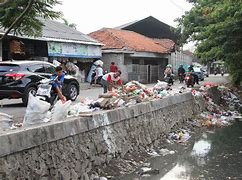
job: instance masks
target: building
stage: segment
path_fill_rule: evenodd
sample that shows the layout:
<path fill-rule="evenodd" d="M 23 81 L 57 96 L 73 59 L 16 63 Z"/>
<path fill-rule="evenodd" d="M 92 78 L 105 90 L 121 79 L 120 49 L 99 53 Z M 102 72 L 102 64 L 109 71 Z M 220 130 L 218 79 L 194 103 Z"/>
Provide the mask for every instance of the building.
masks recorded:
<path fill-rule="evenodd" d="M 38 37 L 16 36 L 10 33 L 7 38 L 0 42 L 0 56 L 2 61 L 11 59 L 18 60 L 42 60 L 51 62 L 54 60 L 62 61 L 67 59 L 75 64 L 79 67 L 81 72 L 83 76 L 86 76 L 93 61 L 101 58 L 101 44 L 95 40 L 88 36 L 78 31 L 59 22 L 51 20 L 41 19 L 44 25 L 43 27 L 42 36 Z M 0 35 L 5 32 L 0 28 Z"/>
<path fill-rule="evenodd" d="M 164 69 L 168 63 L 168 56 L 170 52 L 171 48 L 166 48 L 167 45 L 162 46 L 152 39 L 144 36 L 135 32 L 131 31 L 116 29 L 106 28 L 102 29 L 89 34 L 90 36 L 103 44 L 102 49 L 102 59 L 104 63 L 104 69 L 109 70 L 109 66 L 111 62 L 115 62 L 120 70 L 122 71 L 122 78 L 126 81 L 137 80 L 143 83 L 151 83 L 163 78 Z"/>
<path fill-rule="evenodd" d="M 135 21 L 115 28 L 119 29 L 133 31 L 140 34 L 153 39 L 159 44 L 164 47 L 170 50 L 168 57 L 167 55 L 168 61 L 168 63 L 172 65 L 174 73 L 176 74 L 180 64 L 182 64 L 186 66 L 187 67 L 192 64 L 193 57 L 188 54 L 184 53 L 184 52 L 179 50 L 179 48 L 176 44 L 178 37 L 176 33 L 175 32 L 175 28 L 168 25 L 151 16 L 148 17 L 137 21 Z"/>
<path fill-rule="evenodd" d="M 148 17 L 141 20 L 136 21 L 122 25 L 118 27 L 115 28 L 119 29 L 133 31 L 148 37 L 156 39 L 170 39 L 176 42 L 178 37 L 177 36 L 175 32 L 175 28 L 172 27 L 166 24 L 151 16 Z"/>

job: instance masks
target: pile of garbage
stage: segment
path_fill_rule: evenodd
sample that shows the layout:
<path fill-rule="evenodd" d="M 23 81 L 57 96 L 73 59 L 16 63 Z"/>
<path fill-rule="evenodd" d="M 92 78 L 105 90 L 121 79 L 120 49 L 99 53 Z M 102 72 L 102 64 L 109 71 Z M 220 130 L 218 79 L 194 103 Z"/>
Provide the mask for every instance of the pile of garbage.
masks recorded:
<path fill-rule="evenodd" d="M 190 91 L 184 87 L 181 87 L 177 89 L 173 90 L 166 82 L 158 81 L 156 85 L 155 84 L 153 88 L 148 88 L 143 84 L 142 84 L 137 81 L 132 81 L 127 83 L 124 87 L 125 91 L 123 92 L 121 88 L 119 89 L 115 89 L 105 94 L 101 94 L 97 100 L 95 100 L 83 99 L 82 102 L 70 107 L 70 109 L 68 113 L 68 116 L 78 116 L 79 114 L 83 114 L 88 113 L 99 110 L 106 110 L 113 109 L 124 106 L 129 106 L 134 105 L 141 102 L 150 101 L 154 99 L 161 99 L 165 97 L 170 96 L 177 94 L 180 94 L 186 91 Z"/>
<path fill-rule="evenodd" d="M 206 84 L 196 91 L 197 90 L 192 90 L 192 94 L 195 96 L 202 96 L 205 98 L 206 102 L 206 111 L 200 114 L 199 118 L 201 125 L 201 126 L 212 127 L 222 127 L 230 125 L 233 123 L 234 119 L 238 118 L 242 118 L 240 115 L 239 111 L 242 106 L 240 99 L 234 94 L 233 94 L 229 88 L 222 85 L 218 86 L 215 85 L 211 83 L 207 84 Z M 208 89 L 215 86 L 221 96 L 220 98 L 221 100 L 221 104 L 215 104 L 212 99 L 213 98 L 209 96 Z"/>

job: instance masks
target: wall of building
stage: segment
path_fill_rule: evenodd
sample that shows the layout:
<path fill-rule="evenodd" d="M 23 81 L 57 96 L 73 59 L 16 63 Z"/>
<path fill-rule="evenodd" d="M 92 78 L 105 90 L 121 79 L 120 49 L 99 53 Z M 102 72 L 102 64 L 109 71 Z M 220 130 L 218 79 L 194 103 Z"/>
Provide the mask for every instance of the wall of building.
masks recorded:
<path fill-rule="evenodd" d="M 115 63 L 118 67 L 118 69 L 122 71 L 122 73 L 121 78 L 125 81 L 127 81 L 128 77 L 126 65 L 125 67 L 124 62 L 124 54 L 122 53 L 103 53 L 102 56 L 101 60 L 104 62 L 104 70 L 107 70 L 109 73 L 110 67 L 111 62 L 115 62 Z"/>
<path fill-rule="evenodd" d="M 113 110 L 101 112 L 97 112 L 88 117 L 78 117 L 58 122 L 53 122 L 23 129 L 15 130 L 0 135 L 0 179 L 60 179 L 67 180 L 88 179 L 93 171 L 97 170 L 99 166 L 105 166 L 111 159 L 124 157 L 127 152 L 134 152 L 152 147 L 160 141 L 164 135 L 170 132 L 171 128 L 175 125 L 181 125 L 187 120 L 204 109 L 204 100 L 198 98 L 194 101 L 191 93 L 184 93 L 184 94 L 172 96 L 159 100 L 141 103 L 130 107 L 125 107 Z"/>
<path fill-rule="evenodd" d="M 189 56 L 185 54 L 180 51 L 175 51 L 177 52 L 172 53 L 169 55 L 168 56 L 169 60 L 169 64 L 171 64 L 173 68 L 174 73 L 177 73 L 177 69 L 178 69 L 180 64 L 187 65 L 191 65 L 192 63 L 193 57 Z"/>

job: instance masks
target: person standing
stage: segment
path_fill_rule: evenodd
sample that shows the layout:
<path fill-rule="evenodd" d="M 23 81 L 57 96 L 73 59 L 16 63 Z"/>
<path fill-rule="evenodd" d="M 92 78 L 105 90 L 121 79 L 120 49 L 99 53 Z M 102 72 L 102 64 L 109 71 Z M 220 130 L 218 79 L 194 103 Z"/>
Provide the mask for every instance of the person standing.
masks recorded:
<path fill-rule="evenodd" d="M 118 71 L 118 67 L 116 66 L 114 62 L 111 62 L 110 67 L 110 72 L 117 72 Z"/>
<path fill-rule="evenodd" d="M 94 74 L 95 74 L 94 78 L 92 79 L 91 84 L 92 86 L 93 83 L 102 85 L 101 82 L 101 80 L 103 76 L 103 69 L 101 65 L 97 65 L 97 67 Z"/>
<path fill-rule="evenodd" d="M 121 86 L 123 91 L 124 91 L 124 87 L 120 76 L 121 76 L 121 71 L 119 70 L 116 72 L 111 72 L 104 75 L 101 80 L 102 86 L 103 84 L 104 93 L 107 93 L 107 91 L 112 91 L 113 86 L 115 88 L 117 88 L 117 86 Z"/>

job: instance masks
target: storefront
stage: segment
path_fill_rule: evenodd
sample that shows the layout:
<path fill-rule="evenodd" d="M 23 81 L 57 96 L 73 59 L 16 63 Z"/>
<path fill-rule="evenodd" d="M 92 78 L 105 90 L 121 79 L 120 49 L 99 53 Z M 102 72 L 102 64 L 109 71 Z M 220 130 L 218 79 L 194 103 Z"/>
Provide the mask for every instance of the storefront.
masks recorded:
<path fill-rule="evenodd" d="M 83 44 L 71 42 L 57 42 L 49 41 L 51 42 L 47 42 L 48 48 L 48 55 L 50 62 L 53 62 L 53 60 L 56 60 L 60 62 L 60 63 L 68 61 L 73 63 L 78 66 L 80 73 L 80 82 L 84 82 L 86 78 L 91 66 L 93 62 L 94 61 L 101 58 L 101 48 L 100 44 L 93 44 L 87 43 L 89 44 Z"/>

